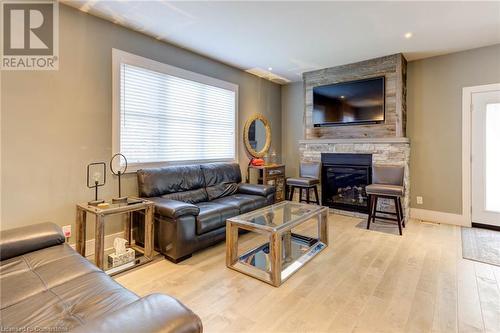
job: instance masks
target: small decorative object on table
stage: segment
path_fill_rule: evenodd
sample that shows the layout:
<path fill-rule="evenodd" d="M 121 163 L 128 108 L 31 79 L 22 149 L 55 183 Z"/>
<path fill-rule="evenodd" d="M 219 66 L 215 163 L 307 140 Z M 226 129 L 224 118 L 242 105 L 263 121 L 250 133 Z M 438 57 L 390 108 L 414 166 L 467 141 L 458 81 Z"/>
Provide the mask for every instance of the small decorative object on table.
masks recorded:
<path fill-rule="evenodd" d="M 267 153 L 263 156 L 264 164 L 265 165 L 270 165 L 271 163 L 271 161 L 269 153 Z"/>
<path fill-rule="evenodd" d="M 95 188 L 95 198 L 93 201 L 89 201 L 88 204 L 94 206 L 104 203 L 104 200 L 98 200 L 98 187 L 104 186 L 106 182 L 106 164 L 103 162 L 95 162 L 87 165 L 87 188 Z M 92 184 L 91 181 L 91 177 L 90 175 L 92 171 Z"/>
<path fill-rule="evenodd" d="M 264 160 L 259 158 L 252 158 L 250 161 L 249 165 L 256 166 L 263 166 L 264 164 Z"/>
<path fill-rule="evenodd" d="M 114 248 L 115 252 L 108 255 L 108 264 L 112 267 L 123 265 L 127 263 L 135 260 L 135 253 L 134 249 L 126 247 L 127 240 L 122 238 L 115 238 L 114 243 Z"/>
<path fill-rule="evenodd" d="M 278 163 L 278 159 L 277 154 L 274 148 L 271 151 L 270 160 L 270 164 L 274 165 Z"/>
<path fill-rule="evenodd" d="M 113 174 L 117 176 L 118 176 L 118 198 L 113 198 L 112 201 L 114 203 L 123 203 L 127 202 L 128 197 L 122 197 L 121 194 L 121 175 L 125 173 L 127 169 L 128 165 L 128 162 L 126 158 L 123 154 L 119 153 L 118 153 L 114 155 L 113 156 L 110 162 L 110 169 Z M 113 166 L 116 162 L 118 168 L 121 168 L 122 166 L 121 160 L 123 157 L 123 161 L 124 159 L 123 170 L 119 169 L 115 171 L 115 170 Z"/>

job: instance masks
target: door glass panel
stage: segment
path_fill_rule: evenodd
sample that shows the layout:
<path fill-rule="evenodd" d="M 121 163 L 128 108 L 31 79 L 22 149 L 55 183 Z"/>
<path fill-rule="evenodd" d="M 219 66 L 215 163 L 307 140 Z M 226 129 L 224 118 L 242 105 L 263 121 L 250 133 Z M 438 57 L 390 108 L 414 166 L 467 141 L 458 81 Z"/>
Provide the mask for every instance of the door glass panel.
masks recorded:
<path fill-rule="evenodd" d="M 500 133 L 500 103 L 495 103 L 493 104 L 487 104 L 486 113 L 486 200 L 485 207 L 487 211 L 500 212 Z"/>

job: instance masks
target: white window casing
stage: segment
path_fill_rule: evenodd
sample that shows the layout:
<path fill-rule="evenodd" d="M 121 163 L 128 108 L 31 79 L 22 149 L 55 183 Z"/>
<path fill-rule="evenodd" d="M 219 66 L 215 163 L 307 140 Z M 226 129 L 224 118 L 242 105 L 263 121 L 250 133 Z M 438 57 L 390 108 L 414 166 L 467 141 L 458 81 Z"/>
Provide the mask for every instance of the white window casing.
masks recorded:
<path fill-rule="evenodd" d="M 135 171 L 141 168 L 178 164 L 185 164 L 237 160 L 237 142 L 238 86 L 234 84 L 172 66 L 122 51 L 113 48 L 112 54 L 113 66 L 113 112 L 112 147 L 113 153 L 121 153 L 126 156 L 129 166 L 128 171 Z"/>

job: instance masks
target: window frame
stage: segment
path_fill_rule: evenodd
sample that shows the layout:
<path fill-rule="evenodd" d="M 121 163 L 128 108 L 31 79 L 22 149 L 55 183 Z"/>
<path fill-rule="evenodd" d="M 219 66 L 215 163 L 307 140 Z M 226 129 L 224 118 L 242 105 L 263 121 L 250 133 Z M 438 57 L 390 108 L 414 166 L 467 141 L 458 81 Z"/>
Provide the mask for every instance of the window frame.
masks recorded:
<path fill-rule="evenodd" d="M 153 71 L 217 87 L 235 92 L 234 136 L 234 159 L 212 159 L 194 160 L 172 161 L 133 163 L 128 163 L 127 173 L 131 172 L 135 172 L 140 169 L 166 166 L 171 165 L 184 165 L 201 163 L 220 162 L 238 162 L 238 136 L 239 138 L 238 109 L 239 99 L 238 94 L 239 86 L 233 83 L 221 80 L 201 74 L 190 71 L 160 62 L 117 49 L 113 48 L 112 51 L 112 154 L 120 153 L 121 147 L 121 72 L 120 68 L 123 63 Z"/>

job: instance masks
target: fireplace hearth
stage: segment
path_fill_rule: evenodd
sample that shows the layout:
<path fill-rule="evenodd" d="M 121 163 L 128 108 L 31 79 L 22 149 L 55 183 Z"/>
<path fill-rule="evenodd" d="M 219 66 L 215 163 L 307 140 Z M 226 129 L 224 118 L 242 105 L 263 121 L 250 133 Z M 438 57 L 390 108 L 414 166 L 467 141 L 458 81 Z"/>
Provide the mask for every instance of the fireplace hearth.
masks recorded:
<path fill-rule="evenodd" d="M 368 213 L 369 201 L 364 187 L 372 183 L 371 182 L 372 154 L 341 153 L 321 153 L 322 171 L 322 199 L 323 205 L 336 209 L 352 211 L 364 213 Z"/>

